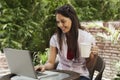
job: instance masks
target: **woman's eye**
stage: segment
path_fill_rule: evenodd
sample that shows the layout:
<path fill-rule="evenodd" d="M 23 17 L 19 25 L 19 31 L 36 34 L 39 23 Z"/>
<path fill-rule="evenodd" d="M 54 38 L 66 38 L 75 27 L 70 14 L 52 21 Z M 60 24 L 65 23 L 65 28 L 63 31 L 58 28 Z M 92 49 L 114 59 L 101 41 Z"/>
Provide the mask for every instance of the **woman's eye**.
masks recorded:
<path fill-rule="evenodd" d="M 56 21 L 57 25 L 59 22 L 60 21 Z"/>
<path fill-rule="evenodd" d="M 62 21 L 60 22 L 65 23 L 67 21 Z"/>

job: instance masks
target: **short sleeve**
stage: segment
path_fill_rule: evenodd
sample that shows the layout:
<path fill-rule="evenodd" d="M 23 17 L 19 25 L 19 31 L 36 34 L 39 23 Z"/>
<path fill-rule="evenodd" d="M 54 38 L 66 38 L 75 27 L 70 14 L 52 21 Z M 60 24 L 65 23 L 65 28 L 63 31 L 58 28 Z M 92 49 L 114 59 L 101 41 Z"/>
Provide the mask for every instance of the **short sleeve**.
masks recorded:
<path fill-rule="evenodd" d="M 57 42 L 56 35 L 53 35 L 50 40 L 50 46 L 57 47 Z"/>

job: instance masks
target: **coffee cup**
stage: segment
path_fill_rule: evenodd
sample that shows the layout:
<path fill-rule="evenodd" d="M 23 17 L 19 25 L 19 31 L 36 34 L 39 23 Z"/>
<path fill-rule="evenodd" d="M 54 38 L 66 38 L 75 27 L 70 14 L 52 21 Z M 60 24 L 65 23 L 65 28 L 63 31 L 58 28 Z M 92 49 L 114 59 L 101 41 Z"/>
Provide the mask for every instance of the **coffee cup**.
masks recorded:
<path fill-rule="evenodd" d="M 80 43 L 80 44 L 79 48 L 80 46 L 81 57 L 88 58 L 90 56 L 91 50 L 91 44 L 89 43 Z"/>

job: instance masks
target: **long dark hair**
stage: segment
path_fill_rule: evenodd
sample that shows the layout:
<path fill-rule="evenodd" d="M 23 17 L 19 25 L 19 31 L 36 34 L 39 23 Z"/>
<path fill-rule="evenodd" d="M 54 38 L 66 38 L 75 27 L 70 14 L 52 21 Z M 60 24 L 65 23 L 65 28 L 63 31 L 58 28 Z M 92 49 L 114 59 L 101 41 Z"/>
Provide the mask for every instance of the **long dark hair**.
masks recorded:
<path fill-rule="evenodd" d="M 78 28 L 83 29 L 81 26 L 76 13 L 74 9 L 71 5 L 67 4 L 66 4 L 62 6 L 57 9 L 55 14 L 60 14 L 71 19 L 72 23 L 71 28 L 69 34 L 71 36 L 67 36 L 67 41 L 68 49 L 70 49 L 73 53 L 74 51 L 74 57 L 75 59 L 79 57 L 79 53 L 77 52 L 78 46 L 78 42 L 77 44 L 78 40 L 77 42 L 78 38 Z M 62 35 L 62 31 L 58 26 L 57 29 L 57 35 L 59 43 L 60 50 L 61 48 L 62 50 L 62 41 L 63 43 Z"/>

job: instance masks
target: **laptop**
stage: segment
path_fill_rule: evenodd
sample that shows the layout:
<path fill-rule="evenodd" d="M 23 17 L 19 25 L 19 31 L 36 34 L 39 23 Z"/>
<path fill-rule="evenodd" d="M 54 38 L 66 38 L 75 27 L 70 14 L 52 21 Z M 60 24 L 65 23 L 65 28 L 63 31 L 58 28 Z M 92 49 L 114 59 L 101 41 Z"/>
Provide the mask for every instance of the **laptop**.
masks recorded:
<path fill-rule="evenodd" d="M 10 68 L 11 73 L 13 73 L 19 75 L 30 77 L 35 79 L 39 79 L 52 76 L 56 76 L 59 75 L 59 72 L 49 71 L 47 70 L 43 72 L 40 72 L 40 71 L 36 73 L 36 72 L 33 65 L 32 60 L 30 53 L 30 51 L 28 50 L 21 50 L 9 48 L 4 48 L 3 50 L 7 59 L 9 70 Z"/>

